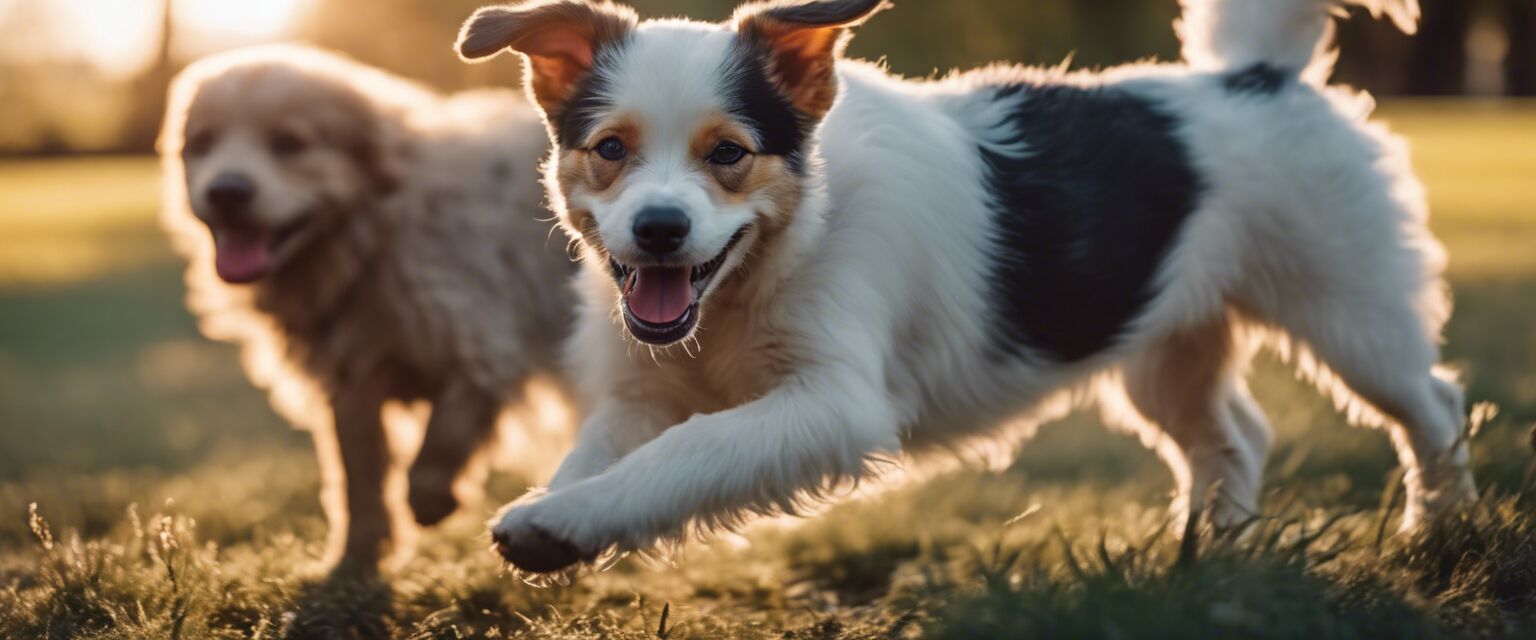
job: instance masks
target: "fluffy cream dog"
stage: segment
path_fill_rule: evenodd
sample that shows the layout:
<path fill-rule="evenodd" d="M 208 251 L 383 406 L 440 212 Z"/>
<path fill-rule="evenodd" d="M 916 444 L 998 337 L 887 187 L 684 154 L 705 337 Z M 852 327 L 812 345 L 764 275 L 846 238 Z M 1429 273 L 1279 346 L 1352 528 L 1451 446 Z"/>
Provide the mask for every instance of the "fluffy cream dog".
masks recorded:
<path fill-rule="evenodd" d="M 564 389 L 556 374 L 558 349 L 573 315 L 569 289 L 560 285 L 574 269 L 561 241 L 551 240 L 535 168 L 547 142 L 535 111 L 511 92 L 479 92 L 444 98 L 414 84 L 320 51 L 284 46 L 247 49 L 199 60 L 174 81 L 161 145 L 165 185 L 163 222 L 177 249 L 188 259 L 189 304 L 207 337 L 241 344 L 247 372 L 286 417 L 312 431 L 326 478 L 334 560 L 349 569 L 372 573 L 404 527 L 406 510 L 391 498 L 391 443 L 382 417 L 386 403 L 428 401 L 434 409 L 408 476 L 408 504 L 416 522 L 432 525 L 453 512 L 470 488 L 464 480 L 506 406 L 523 407 L 530 382 L 554 380 L 543 388 Z M 558 428 L 542 440 L 559 441 Z"/>

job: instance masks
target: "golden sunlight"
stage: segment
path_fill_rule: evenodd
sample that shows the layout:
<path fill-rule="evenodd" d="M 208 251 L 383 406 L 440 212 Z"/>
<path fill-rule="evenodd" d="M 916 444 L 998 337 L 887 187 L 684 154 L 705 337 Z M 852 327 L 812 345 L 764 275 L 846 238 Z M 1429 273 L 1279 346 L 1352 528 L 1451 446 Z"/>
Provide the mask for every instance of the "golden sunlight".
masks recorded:
<path fill-rule="evenodd" d="M 80 54 L 109 72 L 130 73 L 142 67 L 153 55 L 164 0 L 57 0 L 56 15 L 81 33 L 81 38 L 55 41 L 59 48 Z M 293 28 L 299 14 L 309 0 L 171 0 L 178 48 L 184 51 L 186 47 L 199 52 L 275 39 L 285 35 Z"/>
<path fill-rule="evenodd" d="M 113 73 L 131 73 L 140 67 L 150 54 L 157 22 L 150 10 L 152 3 L 142 0 L 127 1 L 109 0 L 60 0 L 56 7 L 56 19 L 64 20 L 70 30 L 78 30 L 79 38 L 61 38 L 56 34 L 47 40 L 62 53 L 78 55 Z M 58 26 L 50 24 L 50 33 L 59 30 Z"/>
<path fill-rule="evenodd" d="M 178 0 L 176 16 L 186 28 L 226 32 L 255 37 L 268 37 L 281 34 L 290 26 L 303 0 Z"/>

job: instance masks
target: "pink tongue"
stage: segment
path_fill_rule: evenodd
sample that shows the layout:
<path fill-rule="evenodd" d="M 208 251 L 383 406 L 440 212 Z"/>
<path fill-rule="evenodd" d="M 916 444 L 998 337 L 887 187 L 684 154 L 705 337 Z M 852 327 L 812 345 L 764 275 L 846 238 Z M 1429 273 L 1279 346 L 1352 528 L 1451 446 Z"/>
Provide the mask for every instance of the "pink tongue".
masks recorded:
<path fill-rule="evenodd" d="M 269 265 L 269 233 L 265 230 L 231 229 L 213 231 L 216 251 L 215 269 L 222 280 L 233 283 L 245 283 L 258 279 L 267 272 Z"/>
<path fill-rule="evenodd" d="M 634 282 L 626 297 L 626 302 L 631 313 L 640 320 L 652 324 L 668 324 L 676 321 L 684 315 L 692 301 L 692 287 L 690 281 L 690 269 L 686 267 L 640 267 L 634 275 Z"/>

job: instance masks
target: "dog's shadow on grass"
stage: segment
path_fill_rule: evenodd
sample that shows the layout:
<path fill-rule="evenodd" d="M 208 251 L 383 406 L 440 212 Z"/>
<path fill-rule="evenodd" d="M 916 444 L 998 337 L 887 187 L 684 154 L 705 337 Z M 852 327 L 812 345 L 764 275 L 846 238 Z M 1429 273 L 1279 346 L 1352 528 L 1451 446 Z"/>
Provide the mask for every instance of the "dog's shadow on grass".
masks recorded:
<path fill-rule="evenodd" d="M 296 606 L 284 624 L 284 637 L 295 640 L 357 639 L 361 640 L 384 639 L 392 637 L 393 625 L 391 621 L 393 590 L 388 582 L 375 578 L 361 578 L 338 573 L 305 581 L 294 596 Z"/>

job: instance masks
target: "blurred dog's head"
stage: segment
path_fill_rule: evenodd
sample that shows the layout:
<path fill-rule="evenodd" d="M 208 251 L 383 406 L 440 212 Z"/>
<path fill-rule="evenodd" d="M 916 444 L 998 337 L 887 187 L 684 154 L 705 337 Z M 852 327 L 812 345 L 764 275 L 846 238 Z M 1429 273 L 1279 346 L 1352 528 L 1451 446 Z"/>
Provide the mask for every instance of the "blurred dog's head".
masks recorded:
<path fill-rule="evenodd" d="M 188 68 L 173 84 L 171 102 L 160 145 L 168 167 L 179 167 L 186 205 L 213 235 L 216 274 L 229 283 L 252 282 L 279 268 L 330 224 L 391 189 L 398 177 L 379 106 L 348 76 L 358 65 L 315 51 L 293 47 L 267 47 L 208 58 Z"/>
<path fill-rule="evenodd" d="M 881 8 L 883 0 L 830 0 L 748 4 L 724 24 L 706 24 L 678 20 L 640 22 L 627 7 L 576 0 L 537 0 L 523 4 L 482 8 L 464 25 L 457 48 L 464 59 L 482 59 L 509 48 L 526 56 L 526 86 L 541 109 L 557 146 L 546 176 L 562 223 L 596 258 L 609 260 L 628 332 L 641 341 L 664 346 L 687 338 L 699 324 L 704 300 L 734 280 L 730 277 L 756 245 L 770 241 L 791 223 L 807 189 L 812 132 L 834 101 L 838 88 L 833 68 L 850 28 Z"/>

